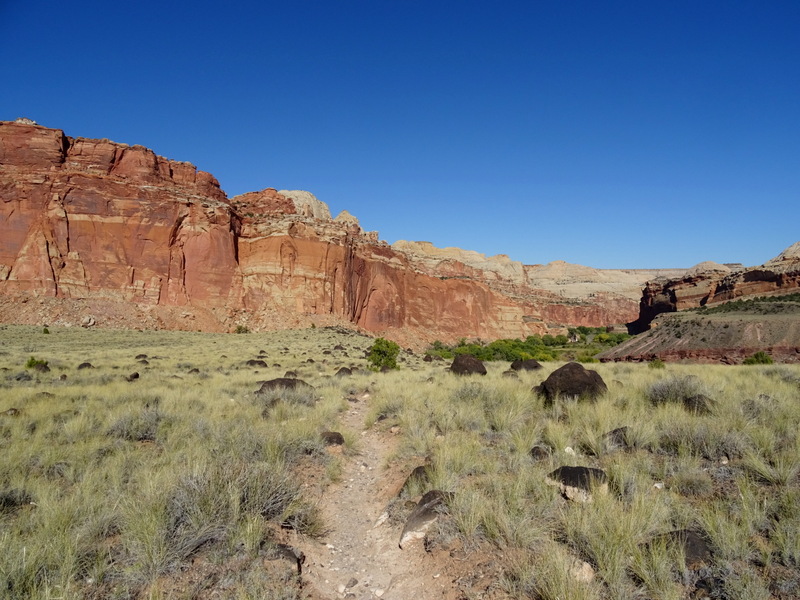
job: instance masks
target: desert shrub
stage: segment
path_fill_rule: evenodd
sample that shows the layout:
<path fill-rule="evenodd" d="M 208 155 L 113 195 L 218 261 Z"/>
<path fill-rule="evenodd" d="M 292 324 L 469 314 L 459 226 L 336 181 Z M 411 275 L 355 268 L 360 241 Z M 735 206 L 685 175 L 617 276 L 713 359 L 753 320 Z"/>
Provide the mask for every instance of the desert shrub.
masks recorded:
<path fill-rule="evenodd" d="M 652 369 L 665 369 L 666 367 L 665 363 L 659 358 L 655 358 L 648 362 L 648 367 Z"/>
<path fill-rule="evenodd" d="M 598 363 L 599 361 L 594 355 L 588 352 L 583 352 L 585 353 L 580 353 L 576 356 L 575 361 L 582 363 Z"/>
<path fill-rule="evenodd" d="M 108 435 L 129 441 L 156 441 L 159 427 L 165 416 L 156 408 L 147 408 L 137 414 L 128 414 L 122 417 L 112 424 L 108 431 Z"/>
<path fill-rule="evenodd" d="M 43 334 L 50 334 L 50 332 L 48 328 L 46 327 L 44 327 L 42 331 Z"/>
<path fill-rule="evenodd" d="M 685 496 L 701 497 L 710 495 L 713 491 L 714 485 L 713 481 L 708 473 L 698 469 L 683 471 L 675 474 L 669 483 L 670 488 Z"/>
<path fill-rule="evenodd" d="M 768 365 L 774 362 L 771 356 L 765 352 L 759 351 L 751 356 L 744 359 L 743 364 L 747 365 L 766 364 Z"/>
<path fill-rule="evenodd" d="M 250 333 L 250 329 L 246 326 L 241 324 L 236 326 L 234 333 L 239 334 L 243 334 Z"/>
<path fill-rule="evenodd" d="M 368 360 L 371 364 L 373 369 L 379 370 L 385 367 L 391 369 L 398 369 L 397 360 L 400 349 L 399 345 L 392 341 L 381 338 L 377 338 L 369 350 Z"/>
<path fill-rule="evenodd" d="M 0 514 L 13 512 L 23 506 L 30 504 L 33 500 L 31 496 L 27 491 L 18 489 L 5 489 L 0 491 Z"/>
<path fill-rule="evenodd" d="M 263 409 L 262 416 L 266 418 L 270 413 L 271 409 L 276 408 L 279 402 L 282 401 L 288 406 L 312 407 L 316 404 L 318 397 L 316 390 L 312 387 L 299 386 L 293 389 L 278 388 L 267 390 L 255 394 L 255 398 Z"/>
<path fill-rule="evenodd" d="M 661 405 L 671 403 L 682 403 L 689 398 L 704 394 L 705 390 L 704 387 L 696 377 L 690 376 L 673 376 L 658 381 L 652 384 L 646 392 L 647 399 L 654 405 Z"/>
<path fill-rule="evenodd" d="M 33 369 L 39 367 L 48 367 L 48 360 L 36 359 L 33 355 L 26 361 L 25 368 L 29 369 Z"/>

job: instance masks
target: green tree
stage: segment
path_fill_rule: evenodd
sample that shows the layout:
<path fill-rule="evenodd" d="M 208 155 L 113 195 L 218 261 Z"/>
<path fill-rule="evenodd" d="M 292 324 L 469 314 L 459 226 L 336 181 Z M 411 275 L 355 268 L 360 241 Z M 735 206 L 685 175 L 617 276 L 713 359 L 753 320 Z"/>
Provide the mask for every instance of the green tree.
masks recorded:
<path fill-rule="evenodd" d="M 392 369 L 398 369 L 397 358 L 399 354 L 400 348 L 398 344 L 389 340 L 382 338 L 377 338 L 369 350 L 368 359 L 374 369 L 379 370 L 385 367 Z"/>

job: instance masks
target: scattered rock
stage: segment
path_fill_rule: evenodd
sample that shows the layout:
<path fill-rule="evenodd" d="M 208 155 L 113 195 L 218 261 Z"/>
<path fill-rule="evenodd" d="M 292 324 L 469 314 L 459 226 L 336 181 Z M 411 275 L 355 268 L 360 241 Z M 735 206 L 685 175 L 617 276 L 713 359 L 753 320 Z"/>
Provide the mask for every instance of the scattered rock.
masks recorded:
<path fill-rule="evenodd" d="M 137 361 L 139 365 L 140 364 L 146 366 L 150 364 L 148 360 L 144 359 Z"/>
<path fill-rule="evenodd" d="M 592 566 L 588 562 L 575 558 L 573 558 L 570 563 L 569 570 L 570 575 L 577 581 L 583 583 L 591 583 L 595 577 L 595 572 Z"/>
<path fill-rule="evenodd" d="M 284 374 L 284 378 L 297 378 L 298 375 L 296 371 L 290 370 Z"/>
<path fill-rule="evenodd" d="M 91 369 L 95 368 L 93 364 L 89 362 L 84 362 L 80 364 L 79 364 L 77 368 L 79 370 L 87 369 Z"/>
<path fill-rule="evenodd" d="M 34 370 L 38 372 L 43 373 L 50 372 L 50 369 L 48 365 L 43 363 L 37 363 L 31 368 Z"/>
<path fill-rule="evenodd" d="M 516 379 L 520 379 L 516 371 L 512 370 L 507 370 L 502 373 L 503 378 L 504 377 Z"/>
<path fill-rule="evenodd" d="M 141 353 L 135 356 L 135 360 L 147 359 L 148 357 L 148 355 L 143 353 Z"/>
<path fill-rule="evenodd" d="M 126 377 L 126 381 L 131 382 L 137 380 L 140 376 L 138 372 L 134 372 L 132 373 Z"/>
<path fill-rule="evenodd" d="M 475 374 L 486 375 L 487 372 L 483 362 L 471 355 L 467 354 L 460 354 L 455 357 L 449 371 L 459 375 L 466 375 Z"/>
<path fill-rule="evenodd" d="M 537 444 L 530 449 L 529 454 L 533 460 L 538 461 L 544 460 L 550 457 L 552 453 L 552 451 L 550 447 L 543 444 Z"/>
<path fill-rule="evenodd" d="M 0 415 L 9 416 L 18 416 L 20 413 L 19 409 L 12 407 L 0 413 Z"/>
<path fill-rule="evenodd" d="M 86 315 L 88 316 L 84 316 L 80 323 L 81 327 L 86 328 L 93 327 L 96 323 L 96 321 L 94 317 L 90 315 Z"/>
<path fill-rule="evenodd" d="M 533 388 L 534 392 L 545 397 L 547 402 L 551 403 L 559 396 L 594 399 L 607 392 L 607 386 L 599 374 L 595 371 L 586 369 L 579 363 L 571 362 L 552 372 L 542 384 Z"/>
<path fill-rule="evenodd" d="M 528 359 L 524 360 L 518 359 L 511 363 L 510 368 L 515 371 L 524 370 L 537 370 L 543 368 L 541 364 L 537 361 L 533 359 Z"/>
<path fill-rule="evenodd" d="M 604 471 L 594 468 L 578 466 L 562 466 L 549 474 L 546 480 L 547 484 L 559 486 L 562 494 L 569 500 L 582 503 L 592 502 L 592 493 L 596 491 L 607 493 L 608 489 L 607 477 Z"/>
<path fill-rule="evenodd" d="M 446 492 L 438 490 L 431 490 L 424 494 L 408 518 L 400 538 L 399 545 L 401 549 L 410 542 L 418 539 L 422 539 L 429 528 L 436 520 L 448 501 L 452 499 L 452 492 Z"/>
<path fill-rule="evenodd" d="M 430 355 L 425 355 L 423 359 L 423 362 L 432 362 L 433 360 L 432 356 Z"/>
<path fill-rule="evenodd" d="M 29 373 L 25 372 L 21 372 L 11 377 L 11 378 L 16 381 L 26 381 L 24 382 L 32 381 L 33 378 Z"/>
<path fill-rule="evenodd" d="M 352 371 L 350 368 L 346 367 L 341 367 L 335 374 L 335 376 L 340 377 L 348 376 L 352 375 Z"/>
<path fill-rule="evenodd" d="M 286 544 L 278 543 L 267 556 L 267 560 L 274 560 L 285 559 L 295 564 L 299 578 L 302 574 L 302 566 L 305 561 L 305 554 L 300 550 Z"/>
<path fill-rule="evenodd" d="M 320 436 L 323 442 L 326 446 L 337 446 L 344 445 L 345 441 L 343 435 L 339 432 L 329 431 L 325 431 L 320 434 Z"/>
<path fill-rule="evenodd" d="M 263 360 L 259 359 L 251 359 L 247 361 L 246 362 L 246 366 L 255 367 L 261 367 L 266 368 L 268 367 L 267 363 Z"/>

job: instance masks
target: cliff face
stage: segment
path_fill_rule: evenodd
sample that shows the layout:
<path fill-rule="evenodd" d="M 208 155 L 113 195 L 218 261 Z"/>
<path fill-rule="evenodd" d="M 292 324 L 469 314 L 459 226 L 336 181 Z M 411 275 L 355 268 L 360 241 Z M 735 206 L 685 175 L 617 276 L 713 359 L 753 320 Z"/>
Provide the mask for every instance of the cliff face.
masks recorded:
<path fill-rule="evenodd" d="M 0 122 L 0 321 L 67 324 L 90 312 L 100 324 L 124 327 L 155 327 L 225 331 L 241 323 L 255 329 L 349 323 L 405 342 L 475 336 L 488 339 L 561 331 L 565 325 L 599 326 L 633 319 L 637 303 L 618 294 L 605 292 L 582 298 L 565 298 L 552 291 L 532 287 L 521 264 L 502 257 L 494 268 L 482 264 L 479 254 L 463 251 L 457 256 L 420 257 L 419 248 L 393 248 L 378 240 L 377 232 L 364 232 L 350 214 L 331 219 L 326 205 L 306 192 L 263 190 L 228 200 L 215 178 L 187 163 L 168 160 L 143 147 L 65 136 L 62 131 L 19 122 Z"/>
<path fill-rule="evenodd" d="M 647 283 L 643 290 L 638 319 L 630 324 L 631 333 L 640 333 L 648 330 L 655 317 L 660 314 L 704 306 L 712 306 L 731 300 L 762 296 L 782 295 L 798 291 L 800 287 L 800 241 L 773 259 L 758 267 L 742 268 L 735 271 L 713 263 L 702 263 L 686 272 L 684 276 L 672 279 L 659 279 Z"/>

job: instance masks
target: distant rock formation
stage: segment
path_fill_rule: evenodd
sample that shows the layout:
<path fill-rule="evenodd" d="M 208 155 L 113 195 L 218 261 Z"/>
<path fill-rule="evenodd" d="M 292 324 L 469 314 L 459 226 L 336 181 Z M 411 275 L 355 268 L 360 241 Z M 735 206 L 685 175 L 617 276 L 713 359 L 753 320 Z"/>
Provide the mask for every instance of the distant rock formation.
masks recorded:
<path fill-rule="evenodd" d="M 417 346 L 435 339 L 451 341 L 464 336 L 490 339 L 562 332 L 567 325 L 601 326 L 634 320 L 638 306 L 633 293 L 653 272 L 601 271 L 572 265 L 581 275 L 555 283 L 546 281 L 539 266 L 527 267 L 502 255 L 488 258 L 479 253 L 452 248 L 438 249 L 424 242 L 398 242 L 392 247 L 379 240 L 377 232 L 363 232 L 356 218 L 345 211 L 332 220 L 328 206 L 307 192 L 266 189 L 228 199 L 214 177 L 189 163 L 165 159 L 146 148 L 97 139 L 72 138 L 59 131 L 21 120 L 0 125 L 0 321 L 75 326 L 91 313 L 98 326 L 230 331 L 241 325 L 254 331 L 312 325 L 349 325 Z M 617 273 L 629 274 L 618 284 Z"/>
<path fill-rule="evenodd" d="M 660 314 L 704 306 L 712 306 L 732 300 L 761 296 L 783 295 L 800 290 L 800 241 L 789 247 L 777 257 L 760 266 L 734 270 L 718 263 L 704 262 L 691 268 L 681 277 L 670 279 L 661 278 L 649 282 L 645 285 L 640 303 L 639 318 L 629 324 L 630 333 L 640 333 L 648 330 L 654 318 Z"/>

